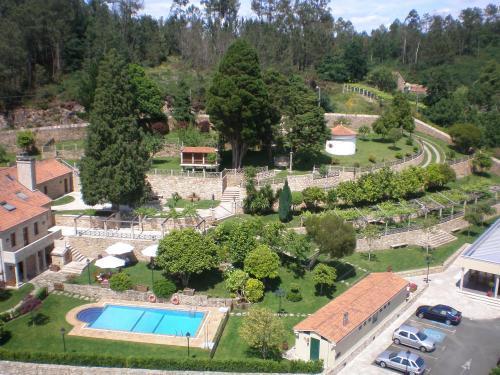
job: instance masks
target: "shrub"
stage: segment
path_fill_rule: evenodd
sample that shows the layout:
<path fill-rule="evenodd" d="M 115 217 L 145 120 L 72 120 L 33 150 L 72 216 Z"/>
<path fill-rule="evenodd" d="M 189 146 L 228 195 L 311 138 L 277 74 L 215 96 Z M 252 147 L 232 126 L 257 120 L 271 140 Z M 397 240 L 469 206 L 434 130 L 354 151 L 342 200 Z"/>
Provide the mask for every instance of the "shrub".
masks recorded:
<path fill-rule="evenodd" d="M 34 297 L 39 299 L 40 300 L 44 300 L 48 295 L 48 291 L 47 287 L 40 287 L 42 288 L 37 288 L 33 293 Z"/>
<path fill-rule="evenodd" d="M 4 311 L 6 312 L 0 313 L 0 321 L 5 322 L 9 321 L 11 319 L 11 315 L 9 311 Z"/>
<path fill-rule="evenodd" d="M 331 163 L 332 165 L 336 165 L 340 164 L 340 159 L 336 158 L 331 158 Z"/>
<path fill-rule="evenodd" d="M 321 165 L 318 171 L 320 176 L 325 177 L 328 175 L 328 167 L 325 165 Z"/>
<path fill-rule="evenodd" d="M 119 291 L 119 292 L 127 290 L 132 289 L 133 285 L 130 277 L 131 276 L 124 272 L 120 272 L 113 274 L 109 280 L 110 284 L 110 288 L 115 291 Z"/>
<path fill-rule="evenodd" d="M 24 151 L 30 153 L 32 152 L 35 145 L 36 140 L 35 137 L 35 133 L 29 130 L 22 130 L 24 131 L 19 131 L 16 135 L 16 145 Z"/>
<path fill-rule="evenodd" d="M 158 280 L 155 280 L 153 284 L 153 291 L 156 296 L 162 298 L 169 298 L 172 294 L 176 292 L 176 286 L 171 280 L 167 279 L 162 279 Z"/>
<path fill-rule="evenodd" d="M 302 296 L 301 294 L 299 285 L 295 283 L 291 283 L 290 286 L 290 292 L 289 290 L 286 296 L 286 299 L 292 302 L 298 302 L 302 300 Z"/>
<path fill-rule="evenodd" d="M 355 168 L 359 168 L 360 167 L 360 163 L 358 162 L 354 162 L 353 165 Z"/>
<path fill-rule="evenodd" d="M 481 143 L 481 129 L 474 125 L 470 124 L 458 124 L 451 127 L 449 133 L 451 137 L 453 142 L 458 150 L 464 153 L 470 153 L 474 149 L 478 147 Z"/>
<path fill-rule="evenodd" d="M 252 303 L 257 302 L 263 298 L 264 294 L 264 285 L 261 281 L 256 279 L 251 278 L 247 280 L 245 288 L 245 295 L 247 300 Z"/>
<path fill-rule="evenodd" d="M 244 373 L 320 373 L 323 369 L 322 361 L 278 361 L 253 359 L 235 360 L 220 360 L 204 358 L 175 358 L 153 357 L 130 357 L 95 354 L 87 354 L 75 352 L 58 353 L 44 352 L 33 352 L 20 350 L 10 351 L 0 348 L 0 359 L 14 361 L 68 365 L 126 368 L 135 368 L 165 370 L 237 372 Z"/>
<path fill-rule="evenodd" d="M 368 160 L 372 163 L 376 163 L 376 157 L 373 155 L 369 155 Z"/>
<path fill-rule="evenodd" d="M 406 157 L 410 157 L 412 154 L 410 152 L 406 152 L 405 155 Z"/>
<path fill-rule="evenodd" d="M 413 139 L 411 138 L 407 138 L 406 143 L 405 141 L 406 145 L 411 146 L 414 144 Z"/>
<path fill-rule="evenodd" d="M 446 153 L 447 158 L 450 159 L 454 159 L 456 156 L 456 152 L 453 150 L 448 150 Z"/>
<path fill-rule="evenodd" d="M 403 157 L 402 153 L 399 152 L 395 154 L 395 158 L 398 159 L 402 159 Z"/>
<path fill-rule="evenodd" d="M 414 153 L 417 153 L 419 151 L 419 147 L 418 146 L 414 146 L 413 149 Z"/>

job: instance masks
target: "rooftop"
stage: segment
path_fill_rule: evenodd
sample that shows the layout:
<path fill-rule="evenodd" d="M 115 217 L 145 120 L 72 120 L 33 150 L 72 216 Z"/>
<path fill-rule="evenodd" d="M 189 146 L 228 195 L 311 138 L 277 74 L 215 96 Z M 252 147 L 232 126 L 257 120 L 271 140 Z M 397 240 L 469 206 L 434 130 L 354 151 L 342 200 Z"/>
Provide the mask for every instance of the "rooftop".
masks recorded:
<path fill-rule="evenodd" d="M 331 134 L 335 136 L 353 136 L 358 134 L 354 131 L 342 125 L 337 125 L 331 129 Z"/>
<path fill-rule="evenodd" d="M 36 184 L 40 184 L 73 172 L 70 168 L 55 159 L 45 159 L 47 160 L 36 161 L 35 168 L 36 180 Z M 10 175 L 17 179 L 17 166 L 13 166 L 5 169 L 9 170 Z"/>
<path fill-rule="evenodd" d="M 388 272 L 372 273 L 354 285 L 348 290 L 298 324 L 294 328 L 295 331 L 312 331 L 324 337 L 330 341 L 336 343 L 340 341 L 376 312 L 402 290 L 407 287 L 408 282 L 394 273 Z M 348 316 L 347 322 L 344 321 L 345 312 Z"/>
<path fill-rule="evenodd" d="M 487 229 L 465 252 L 462 257 L 486 262 L 500 264 L 500 219 L 499 219 Z"/>
<path fill-rule="evenodd" d="M 51 201 L 51 199 L 39 191 L 32 192 L 21 184 L 17 180 L 12 174 L 12 168 L 0 169 L 0 204 L 0 232 L 13 227 L 39 215 L 51 211 L 48 205 Z"/>
<path fill-rule="evenodd" d="M 181 151 L 184 153 L 199 153 L 203 154 L 208 153 L 216 153 L 217 151 L 217 149 L 212 147 L 183 147 Z"/>

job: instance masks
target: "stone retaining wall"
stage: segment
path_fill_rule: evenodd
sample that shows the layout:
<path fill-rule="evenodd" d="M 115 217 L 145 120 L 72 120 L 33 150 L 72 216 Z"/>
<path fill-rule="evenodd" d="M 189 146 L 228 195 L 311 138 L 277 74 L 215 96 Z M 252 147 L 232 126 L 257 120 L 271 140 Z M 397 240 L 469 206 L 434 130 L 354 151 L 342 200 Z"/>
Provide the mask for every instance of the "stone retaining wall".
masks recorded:
<path fill-rule="evenodd" d="M 109 375 L 198 375 L 202 374 L 221 375 L 241 375 L 241 373 L 224 372 L 196 371 L 151 370 L 122 368 L 96 367 L 82 367 L 66 365 L 58 365 L 20 362 L 4 361 L 0 361 L 0 374 L 5 375 L 48 374 L 53 375 L 86 375 L 90 374 Z M 289 374 L 276 374 L 270 373 L 267 375 L 291 375 Z"/>
<path fill-rule="evenodd" d="M 216 200 L 220 200 L 222 193 L 222 180 L 218 178 L 190 177 L 184 176 L 176 176 L 157 174 L 147 174 L 147 179 L 155 193 L 161 196 L 162 203 L 169 199 L 173 193 L 178 193 L 182 198 L 186 198 L 190 194 L 194 193 L 202 199 L 209 200 L 213 198 Z"/>
<path fill-rule="evenodd" d="M 330 188 L 339 183 L 340 181 L 338 176 L 333 177 L 319 178 L 314 179 L 312 174 L 307 174 L 305 175 L 291 175 L 287 177 L 289 186 L 292 191 L 301 191 L 308 187 Z"/>
<path fill-rule="evenodd" d="M 450 167 L 455 171 L 457 178 L 461 178 L 472 174 L 473 173 L 472 166 L 472 159 L 467 159 L 469 160 L 464 160 L 457 163 L 450 164 Z"/>
<path fill-rule="evenodd" d="M 492 159 L 493 163 L 492 167 L 490 171 L 492 173 L 497 174 L 495 175 L 500 175 L 500 160 L 498 159 L 493 157 Z"/>
<path fill-rule="evenodd" d="M 54 139 L 56 142 L 61 141 L 83 139 L 86 135 L 86 131 L 87 123 L 82 123 L 80 124 L 60 125 L 35 128 L 29 129 L 35 133 L 36 137 L 36 144 L 39 148 L 52 139 Z M 17 129 L 15 130 L 5 130 L 0 132 L 0 144 L 4 146 L 9 150 L 16 151 L 16 136 L 17 132 L 25 129 Z"/>

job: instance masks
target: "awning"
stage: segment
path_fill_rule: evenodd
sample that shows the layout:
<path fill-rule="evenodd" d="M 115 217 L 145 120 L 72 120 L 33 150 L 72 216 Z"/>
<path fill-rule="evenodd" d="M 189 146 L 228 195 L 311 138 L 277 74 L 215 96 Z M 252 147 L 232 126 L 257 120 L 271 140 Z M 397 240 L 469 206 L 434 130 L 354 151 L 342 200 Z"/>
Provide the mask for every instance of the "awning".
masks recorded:
<path fill-rule="evenodd" d="M 106 257 L 99 259 L 95 262 L 95 265 L 99 268 L 104 269 L 108 269 L 117 268 L 125 266 L 125 260 L 118 258 L 114 256 L 106 256 Z"/>
<path fill-rule="evenodd" d="M 131 252 L 134 248 L 132 245 L 125 243 L 118 242 L 110 246 L 105 250 L 107 254 L 114 255 L 121 255 L 126 254 Z"/>

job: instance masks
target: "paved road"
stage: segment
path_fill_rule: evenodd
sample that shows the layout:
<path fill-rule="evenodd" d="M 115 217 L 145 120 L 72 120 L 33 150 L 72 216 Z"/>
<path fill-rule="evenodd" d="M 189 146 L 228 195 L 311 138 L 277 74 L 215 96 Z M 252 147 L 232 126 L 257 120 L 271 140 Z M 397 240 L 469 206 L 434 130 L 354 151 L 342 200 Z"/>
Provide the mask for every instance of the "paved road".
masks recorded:
<path fill-rule="evenodd" d="M 439 360 L 440 364 L 433 366 L 436 372 L 431 367 L 431 374 L 442 375 L 488 375 L 483 370 L 500 357 L 500 336 L 496 336 L 496 343 L 492 343 L 492 336 L 500 334 L 500 308 L 484 304 L 480 301 L 471 299 L 458 292 L 457 284 L 460 277 L 460 268 L 454 263 L 443 273 L 431 275 L 429 288 L 418 297 L 410 308 L 398 318 L 385 330 L 364 350 L 339 373 L 343 375 L 390 375 L 391 372 L 373 365 L 374 358 L 391 344 L 393 331 L 407 320 L 414 317 L 415 310 L 420 305 L 433 305 L 441 303 L 453 306 L 462 312 L 465 324 L 457 328 L 462 331 L 458 336 L 463 343 L 456 346 L 456 355 L 453 350 L 448 354 Z M 424 283 L 424 276 L 406 278 L 421 287 Z M 471 358 L 471 368 L 478 371 L 462 372 L 462 366 Z M 441 366 L 447 367 L 453 365 L 454 370 L 458 368 L 459 372 L 442 372 Z M 497 351 L 496 356 L 493 350 Z"/>

